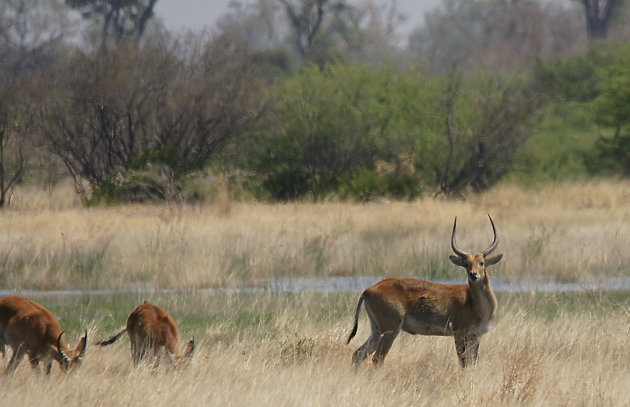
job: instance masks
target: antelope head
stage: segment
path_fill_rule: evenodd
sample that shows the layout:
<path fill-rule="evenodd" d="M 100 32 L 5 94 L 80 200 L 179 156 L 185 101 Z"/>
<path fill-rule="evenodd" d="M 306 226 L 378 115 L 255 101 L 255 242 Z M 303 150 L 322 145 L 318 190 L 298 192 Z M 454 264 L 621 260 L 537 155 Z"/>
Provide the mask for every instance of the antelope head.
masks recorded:
<path fill-rule="evenodd" d="M 497 248 L 499 241 L 499 236 L 492 218 L 488 215 L 492 228 L 494 237 L 492 243 L 484 250 L 474 255 L 470 254 L 458 249 L 456 241 L 456 236 L 457 216 L 454 222 L 451 240 L 451 247 L 456 256 L 452 255 L 448 257 L 456 265 L 464 267 L 467 272 L 469 284 L 477 284 L 486 281 L 486 267 L 496 264 L 502 259 L 503 254 L 487 257 Z"/>
<path fill-rule="evenodd" d="M 63 333 L 62 331 L 57 340 L 57 349 L 54 353 L 54 358 L 58 361 L 60 366 L 63 371 L 73 370 L 81 365 L 87 349 L 87 331 L 85 331 L 84 335 L 74 349 L 68 349 L 67 345 L 62 340 Z"/>

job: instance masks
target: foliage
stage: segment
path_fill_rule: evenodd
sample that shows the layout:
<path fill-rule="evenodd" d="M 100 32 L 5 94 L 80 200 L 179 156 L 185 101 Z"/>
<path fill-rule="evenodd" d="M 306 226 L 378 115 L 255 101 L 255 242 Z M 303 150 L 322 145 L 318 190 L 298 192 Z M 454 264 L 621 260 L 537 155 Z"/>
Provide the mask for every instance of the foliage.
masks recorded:
<path fill-rule="evenodd" d="M 540 100 L 528 81 L 517 77 L 510 80 L 468 77 L 455 84 L 447 78 L 418 76 L 414 74 L 346 65 L 330 65 L 323 71 L 312 67 L 287 80 L 276 90 L 274 107 L 255 127 L 255 159 L 252 169 L 263 178 L 263 187 L 273 199 L 289 200 L 307 196 L 317 199 L 336 194 L 343 197 L 364 200 L 383 195 L 395 198 L 414 198 L 424 191 L 438 191 L 447 195 L 456 195 L 470 187 L 479 191 L 491 186 L 511 169 L 511 163 L 519 148 L 532 134 L 532 128 L 525 126 L 538 109 Z"/>
<path fill-rule="evenodd" d="M 29 124 L 25 119 L 27 109 L 25 108 L 26 94 L 25 85 L 22 75 L 10 69 L 4 69 L 0 64 L 0 208 L 8 204 L 16 186 L 21 180 L 24 174 L 26 158 L 24 145 L 30 142 L 26 136 L 30 132 Z"/>
<path fill-rule="evenodd" d="M 134 202 L 143 203 L 170 201 L 179 201 L 182 190 L 182 186 L 178 179 L 175 178 L 174 172 L 170 166 L 150 163 L 137 170 L 131 170 L 117 173 L 116 176 L 108 178 L 97 186 L 94 191 L 91 198 L 91 203 L 105 203 L 109 204 Z"/>
<path fill-rule="evenodd" d="M 336 17 L 350 9 L 344 0 L 314 0 L 298 1 L 297 4 L 288 0 L 279 0 L 285 8 L 287 18 L 292 28 L 294 37 L 294 45 L 303 59 L 313 52 L 312 48 L 320 36 L 324 28 L 325 20 Z"/>
<path fill-rule="evenodd" d="M 363 170 L 341 185 L 340 190 L 341 195 L 347 198 L 353 198 L 362 201 L 368 201 L 373 198 L 385 196 L 397 199 L 411 199 L 419 197 L 422 194 L 425 183 L 416 173 L 405 172 L 383 173 L 372 170 Z"/>
<path fill-rule="evenodd" d="M 599 138 L 595 147 L 595 153 L 590 162 L 591 170 L 596 173 L 611 173 L 630 177 L 630 47 L 626 47 L 615 54 L 615 58 L 605 71 L 602 81 L 602 93 L 595 103 L 596 119 L 599 126 L 611 130 L 606 132 Z"/>
<path fill-rule="evenodd" d="M 542 110 L 537 126 L 537 131 L 516 155 L 512 169 L 506 178 L 511 181 L 530 186 L 540 186 L 550 182 L 579 180 L 587 178 L 588 174 L 587 158 L 591 153 L 595 145 L 598 135 L 592 110 L 592 102 L 550 102 Z"/>
<path fill-rule="evenodd" d="M 629 175 L 630 149 L 628 49 L 606 43 L 595 43 L 588 49 L 579 5 L 566 8 L 534 1 L 450 0 L 427 16 L 426 24 L 413 33 L 405 56 L 398 44 L 396 1 L 387 6 L 371 2 L 356 6 L 345 0 L 263 0 L 231 3 L 232 12 L 217 25 L 218 34 L 191 34 L 179 37 L 165 31 L 152 31 L 154 0 L 8 0 L 0 5 L 0 96 L 0 207 L 11 195 L 12 186 L 38 172 L 50 172 L 64 164 L 84 200 L 115 202 L 200 198 L 210 202 L 220 192 L 225 198 L 287 200 L 305 198 L 318 200 L 333 197 L 366 201 L 380 196 L 407 200 L 431 193 L 460 198 L 468 191 L 482 192 L 506 177 L 528 184 L 579 178 L 588 175 Z M 66 42 L 75 26 L 93 33 L 98 25 L 104 46 L 95 51 L 85 44 Z M 71 8 L 82 13 L 84 24 L 72 24 Z"/>
<path fill-rule="evenodd" d="M 477 192 L 490 188 L 512 169 L 514 157 L 535 131 L 531 121 L 536 116 L 541 105 L 541 97 L 533 86 L 528 76 L 504 77 L 500 76 L 490 77 L 485 76 L 462 79 L 454 72 L 447 81 L 441 103 L 444 122 L 442 133 L 447 143 L 442 159 L 438 161 L 436 169 L 438 193 L 450 196 L 460 196 L 465 190 L 472 189 Z"/>
<path fill-rule="evenodd" d="M 587 54 L 566 58 L 539 59 L 533 69 L 533 75 L 541 92 L 544 92 L 551 100 L 564 101 L 589 102 L 599 95 L 599 87 L 597 70 L 608 60 L 605 53 L 593 47 Z"/>
<path fill-rule="evenodd" d="M 333 65 L 322 71 L 316 68 L 307 68 L 300 74 L 287 80 L 277 89 L 275 103 L 268 116 L 263 118 L 256 130 L 256 158 L 254 167 L 265 179 L 263 186 L 275 199 L 294 199 L 309 194 L 316 198 L 322 197 L 335 191 L 343 182 L 352 179 L 354 175 L 374 167 L 377 159 L 391 160 L 399 154 L 410 152 L 413 146 L 412 129 L 423 125 L 428 120 L 421 109 L 417 111 L 412 107 L 419 107 L 418 102 L 427 91 L 424 82 L 413 80 L 412 75 L 398 75 L 391 71 L 378 71 L 356 66 Z M 417 123 L 408 127 L 412 115 Z"/>
<path fill-rule="evenodd" d="M 94 191 L 104 185 L 120 185 L 114 180 L 125 172 L 142 170 L 151 164 L 167 165 L 174 173 L 175 181 L 192 171 L 202 168 L 223 146 L 228 140 L 239 136 L 242 127 L 262 109 L 257 100 L 258 86 L 246 58 L 240 54 L 236 45 L 217 38 L 187 57 L 179 57 L 171 50 L 160 47 L 121 46 L 112 51 L 89 54 L 75 53 L 46 82 L 51 87 L 46 102 L 39 106 L 40 126 L 45 136 L 49 150 L 60 158 L 73 176 L 79 191 L 86 200 L 89 195 L 80 182 L 86 179 Z"/>
<path fill-rule="evenodd" d="M 599 134 L 597 130 L 593 102 L 601 93 L 601 71 L 611 63 L 619 48 L 613 44 L 598 44 L 589 49 L 586 54 L 565 58 L 539 59 L 533 69 L 534 85 L 547 102 L 543 110 L 536 133 L 517 156 L 509 179 L 529 185 L 540 185 L 550 181 L 583 179 L 587 177 L 591 168 L 597 160 L 593 154 Z"/>

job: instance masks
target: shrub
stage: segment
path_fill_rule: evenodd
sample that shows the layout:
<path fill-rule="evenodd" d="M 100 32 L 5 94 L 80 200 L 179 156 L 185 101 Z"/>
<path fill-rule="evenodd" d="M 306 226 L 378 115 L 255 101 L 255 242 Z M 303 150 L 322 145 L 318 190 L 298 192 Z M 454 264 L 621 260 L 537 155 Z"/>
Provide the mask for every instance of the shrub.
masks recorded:
<path fill-rule="evenodd" d="M 630 47 L 626 46 L 615 53 L 612 63 L 604 70 L 601 87 L 602 92 L 595 102 L 595 108 L 597 125 L 609 130 L 604 132 L 598 140 L 593 153 L 589 158 L 588 164 L 591 171 L 598 174 L 618 174 L 624 176 L 630 176 Z"/>
<path fill-rule="evenodd" d="M 388 70 L 373 70 L 359 66 L 335 65 L 322 70 L 312 67 L 287 80 L 277 89 L 275 102 L 268 115 L 257 126 L 254 137 L 255 143 L 254 170 L 264 178 L 263 186 L 274 199 L 296 199 L 309 194 L 316 199 L 338 191 L 346 183 L 353 183 L 354 177 L 374 168 L 377 160 L 382 159 L 386 160 L 413 149 L 415 141 L 413 135 L 428 122 L 427 107 L 419 103 L 426 99 L 427 87 L 425 82 L 416 80 L 411 74 L 401 74 Z M 354 188 L 350 185 L 348 189 L 356 189 L 361 180 L 356 180 Z"/>

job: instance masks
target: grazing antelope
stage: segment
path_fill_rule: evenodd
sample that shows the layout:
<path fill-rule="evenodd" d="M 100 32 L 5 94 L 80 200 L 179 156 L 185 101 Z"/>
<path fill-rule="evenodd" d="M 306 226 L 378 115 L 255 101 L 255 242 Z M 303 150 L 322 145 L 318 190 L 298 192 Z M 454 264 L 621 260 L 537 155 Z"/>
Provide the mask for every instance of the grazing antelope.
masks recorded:
<path fill-rule="evenodd" d="M 46 374 L 50 373 L 53 359 L 57 361 L 64 372 L 79 367 L 87 349 L 87 330 L 75 349 L 70 349 L 62 337 L 63 333 L 56 317 L 48 310 L 39 304 L 26 298 L 17 296 L 8 296 L 0 300 L 0 348 L 3 358 L 5 345 L 9 345 L 13 350 L 12 356 L 7 366 L 5 373 L 12 373 L 27 353 L 31 365 L 35 371 L 39 373 L 39 362 L 43 362 Z"/>
<path fill-rule="evenodd" d="M 169 313 L 156 305 L 144 301 L 144 303 L 135 308 L 129 316 L 125 327 L 109 339 L 97 342 L 96 345 L 105 346 L 114 343 L 126 332 L 130 338 L 132 358 L 135 367 L 141 362 L 150 357 L 155 358 L 155 367 L 159 364 L 159 354 L 160 348 L 164 347 L 167 356 L 171 361 L 180 362 L 190 360 L 195 350 L 194 337 L 187 345 L 185 352 L 181 353 L 176 352 L 179 346 L 180 336 L 176 323 Z"/>
<path fill-rule="evenodd" d="M 472 363 L 476 363 L 480 339 L 489 329 L 489 324 L 497 307 L 497 303 L 486 268 L 499 262 L 502 258 L 502 254 L 488 257 L 497 248 L 499 236 L 492 218 L 488 214 L 494 235 L 493 242 L 483 251 L 473 255 L 457 249 L 456 234 L 457 217 L 454 222 L 451 239 L 451 246 L 456 256 L 451 255 L 450 259 L 455 265 L 464 267 L 467 271 L 468 283 L 459 285 L 448 285 L 428 281 L 404 278 L 390 278 L 382 280 L 364 291 L 359 300 L 355 315 L 354 326 L 348 338 L 348 344 L 357 332 L 359 315 L 364 302 L 371 326 L 371 334 L 365 343 L 354 352 L 352 359 L 355 368 L 374 351 L 373 362 L 377 364 L 382 363 L 401 329 L 411 334 L 453 336 L 460 364 L 463 368 Z"/>

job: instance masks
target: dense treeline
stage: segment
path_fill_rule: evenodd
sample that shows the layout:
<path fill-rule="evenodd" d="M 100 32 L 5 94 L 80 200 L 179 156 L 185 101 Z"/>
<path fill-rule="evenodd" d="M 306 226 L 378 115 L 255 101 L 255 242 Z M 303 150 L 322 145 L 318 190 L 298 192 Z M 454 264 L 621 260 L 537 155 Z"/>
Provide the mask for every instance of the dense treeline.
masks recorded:
<path fill-rule="evenodd" d="M 381 196 L 404 199 L 430 194 L 457 197 L 469 191 L 483 191 L 505 178 L 528 184 L 600 175 L 629 176 L 630 168 L 630 50 L 626 42 L 593 41 L 577 4 L 568 9 L 527 1 L 447 1 L 445 6 L 427 15 L 425 25 L 415 30 L 403 46 L 397 36 L 398 17 L 395 0 L 385 8 L 372 5 L 359 7 L 340 0 L 260 0 L 250 8 L 234 7 L 210 33 L 170 33 L 152 15 L 156 0 L 121 2 L 102 0 L 66 1 L 10 0 L 0 7 L 0 207 L 8 203 L 13 189 L 19 182 L 34 182 L 49 186 L 69 175 L 85 202 L 103 202 L 211 199 L 218 189 L 228 189 L 235 198 L 278 200 L 335 198 L 365 200 Z M 628 38 L 623 31 L 624 7 L 618 6 L 616 23 L 607 28 L 618 39 Z M 56 24 L 42 17 L 42 13 L 57 14 Z M 82 17 L 68 13 L 74 7 Z"/>

